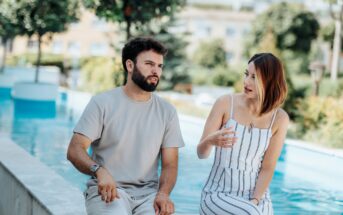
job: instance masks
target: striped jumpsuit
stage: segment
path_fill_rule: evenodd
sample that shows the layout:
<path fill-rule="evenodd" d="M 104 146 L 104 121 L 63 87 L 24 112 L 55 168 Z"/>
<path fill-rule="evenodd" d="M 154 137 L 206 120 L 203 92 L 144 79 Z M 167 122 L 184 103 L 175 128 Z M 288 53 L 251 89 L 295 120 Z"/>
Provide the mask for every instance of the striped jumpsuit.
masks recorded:
<path fill-rule="evenodd" d="M 234 120 L 233 115 L 233 96 L 231 96 L 232 103 L 230 118 L 224 126 L 228 127 L 232 126 L 236 133 L 237 141 L 232 148 L 226 148 L 216 147 L 214 162 L 209 176 L 202 192 L 200 207 L 200 215 L 224 215 L 228 214 L 241 215 L 272 215 L 273 211 L 269 191 L 268 189 L 262 197 L 258 206 L 251 203 L 248 199 L 252 198 L 264 155 L 265 152 L 268 147 L 272 134 L 271 129 L 275 119 L 276 111 L 273 114 L 269 128 L 266 129 L 254 128 L 249 129 L 249 127 L 241 124 Z"/>

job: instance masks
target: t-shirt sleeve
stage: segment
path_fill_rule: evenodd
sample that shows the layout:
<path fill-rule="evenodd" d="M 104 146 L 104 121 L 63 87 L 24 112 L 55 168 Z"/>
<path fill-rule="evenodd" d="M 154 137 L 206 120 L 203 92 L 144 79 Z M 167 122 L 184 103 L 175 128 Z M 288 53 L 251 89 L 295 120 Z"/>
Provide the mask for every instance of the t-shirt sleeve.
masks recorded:
<path fill-rule="evenodd" d="M 93 142 L 95 140 L 99 139 L 101 136 L 103 125 L 103 115 L 102 111 L 100 107 L 97 103 L 94 97 L 93 97 L 87 105 L 78 122 L 76 126 L 73 131 L 75 133 L 79 133 L 86 136 L 87 137 Z"/>
<path fill-rule="evenodd" d="M 182 147 L 185 145 L 183 140 L 181 132 L 180 127 L 178 116 L 176 111 L 174 109 L 172 116 L 170 120 L 168 120 L 166 129 L 163 140 L 162 147 L 162 148 L 175 147 Z"/>

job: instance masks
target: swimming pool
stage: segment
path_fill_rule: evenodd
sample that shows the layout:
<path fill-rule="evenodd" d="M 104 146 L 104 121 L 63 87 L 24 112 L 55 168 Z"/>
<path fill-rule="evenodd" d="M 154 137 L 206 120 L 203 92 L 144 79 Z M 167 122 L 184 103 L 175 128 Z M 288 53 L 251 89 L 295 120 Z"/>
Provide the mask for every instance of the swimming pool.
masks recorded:
<path fill-rule="evenodd" d="M 343 159 L 314 151 L 286 144 L 282 152 L 273 180 L 270 187 L 275 214 L 343 214 L 343 171 L 341 171 L 343 164 Z M 13 101 L 7 98 L 0 98 L 0 133 L 8 133 L 13 140 L 31 154 L 49 166 L 83 191 L 87 176 L 80 174 L 66 159 L 66 150 L 76 121 L 80 113 L 72 112 L 66 103 L 60 102 L 56 109 L 57 113 L 54 118 L 33 118 L 28 116 L 15 114 Z M 179 173 L 177 183 L 172 194 L 176 206 L 177 214 L 198 214 L 198 206 L 202 187 L 206 180 L 212 166 L 213 154 L 209 159 L 199 160 L 196 155 L 196 146 L 202 131 L 203 121 L 181 116 L 180 119 L 182 132 L 186 143 L 185 147 L 180 150 Z"/>

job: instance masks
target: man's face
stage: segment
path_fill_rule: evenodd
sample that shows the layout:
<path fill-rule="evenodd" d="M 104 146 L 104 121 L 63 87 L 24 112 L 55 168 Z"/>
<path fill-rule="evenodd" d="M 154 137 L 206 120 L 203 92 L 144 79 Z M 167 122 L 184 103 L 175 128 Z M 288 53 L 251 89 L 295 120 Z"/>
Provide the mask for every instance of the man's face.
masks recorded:
<path fill-rule="evenodd" d="M 137 56 L 136 61 L 134 65 L 131 78 L 133 82 L 137 85 L 143 90 L 149 92 L 151 92 L 155 90 L 159 82 L 160 77 L 162 72 L 163 62 L 163 56 L 150 50 L 141 53 Z"/>

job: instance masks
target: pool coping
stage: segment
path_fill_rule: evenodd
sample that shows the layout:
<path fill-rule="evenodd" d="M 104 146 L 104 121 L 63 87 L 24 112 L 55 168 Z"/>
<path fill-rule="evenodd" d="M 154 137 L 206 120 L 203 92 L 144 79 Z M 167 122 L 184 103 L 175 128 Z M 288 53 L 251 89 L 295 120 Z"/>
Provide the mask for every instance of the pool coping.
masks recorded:
<path fill-rule="evenodd" d="M 38 204 L 52 214 L 59 214 L 63 215 L 72 214 L 86 214 L 84 203 L 84 198 L 82 193 L 79 189 L 72 185 L 50 168 L 28 153 L 23 149 L 12 141 L 6 134 L 0 133 L 1 150 L 0 151 L 0 165 L 2 165 L 6 171 L 22 185 L 33 199 L 38 202 Z"/>

